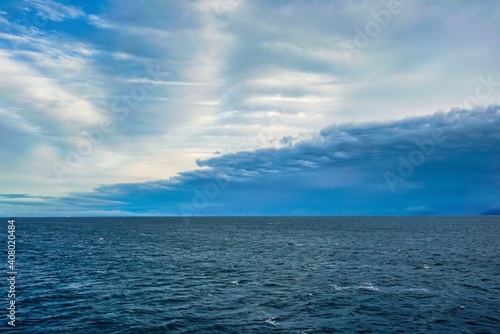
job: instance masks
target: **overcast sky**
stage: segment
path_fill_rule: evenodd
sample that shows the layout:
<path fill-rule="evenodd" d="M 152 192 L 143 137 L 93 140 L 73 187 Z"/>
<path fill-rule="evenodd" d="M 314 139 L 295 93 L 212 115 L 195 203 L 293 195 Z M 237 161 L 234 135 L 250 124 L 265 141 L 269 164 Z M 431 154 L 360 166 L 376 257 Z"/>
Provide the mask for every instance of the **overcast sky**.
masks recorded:
<path fill-rule="evenodd" d="M 500 210 L 500 34 L 500 3 L 496 1 L 445 0 L 441 1 L 227 0 L 109 0 L 105 1 L 3 0 L 0 7 L 0 216 L 92 215 L 320 215 L 478 214 Z"/>

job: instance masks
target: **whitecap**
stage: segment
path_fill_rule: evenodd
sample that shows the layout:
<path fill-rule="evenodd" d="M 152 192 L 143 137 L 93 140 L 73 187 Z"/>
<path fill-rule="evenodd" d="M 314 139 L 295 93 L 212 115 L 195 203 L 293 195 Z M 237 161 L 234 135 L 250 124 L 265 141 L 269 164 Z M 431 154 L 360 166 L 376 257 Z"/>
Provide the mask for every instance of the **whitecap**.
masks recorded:
<path fill-rule="evenodd" d="M 374 291 L 379 291 L 380 289 L 372 284 L 370 283 L 366 283 L 362 285 L 356 287 L 356 289 L 360 289 Z"/>
<path fill-rule="evenodd" d="M 422 292 L 429 293 L 429 290 L 425 288 L 410 288 L 405 291 L 414 292 Z"/>
<path fill-rule="evenodd" d="M 345 287 L 342 287 L 335 284 L 331 284 L 331 285 L 334 289 L 338 291 L 341 291 L 348 288 Z"/>
<path fill-rule="evenodd" d="M 265 322 L 275 326 L 279 326 L 280 324 L 274 320 L 278 318 L 274 317 L 271 317 L 269 318 L 268 318 Z"/>

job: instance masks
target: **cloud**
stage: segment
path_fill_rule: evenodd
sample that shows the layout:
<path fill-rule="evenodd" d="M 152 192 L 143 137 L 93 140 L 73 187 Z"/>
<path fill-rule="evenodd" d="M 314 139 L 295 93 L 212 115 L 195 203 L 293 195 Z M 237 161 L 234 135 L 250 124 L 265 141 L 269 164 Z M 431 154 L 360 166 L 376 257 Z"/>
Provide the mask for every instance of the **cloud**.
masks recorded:
<path fill-rule="evenodd" d="M 73 193 L 64 197 L 51 199 L 48 204 L 82 212 L 86 209 L 115 210 L 136 214 L 140 213 L 164 215 L 209 215 L 270 214 L 377 215 L 428 214 L 480 214 L 498 202 L 500 179 L 498 172 L 500 163 L 495 157 L 500 154 L 500 106 L 495 105 L 484 109 L 455 109 L 448 112 L 390 122 L 333 125 L 325 128 L 311 139 L 301 141 L 291 146 L 233 153 L 198 161 L 200 169 L 181 173 L 171 179 L 139 183 L 105 185 L 95 188 L 93 192 Z M 388 171 L 398 175 L 399 156 L 409 161 L 413 152 L 423 152 L 424 162 L 414 166 L 415 171 L 397 184 L 396 191 L 392 192 L 384 174 Z M 434 142 L 433 152 L 429 153 L 429 144 L 437 130 L 442 141 Z M 419 143 L 426 143 L 426 152 Z M 10 199 L 0 203 L 11 203 Z"/>
<path fill-rule="evenodd" d="M 54 21 L 62 21 L 68 19 L 73 19 L 81 17 L 85 15 L 83 11 L 75 6 L 65 5 L 61 3 L 51 0 L 27 0 L 27 5 L 32 7 L 40 13 L 40 15 L 47 19 Z"/>
<path fill-rule="evenodd" d="M 0 115 L 0 152 L 9 159 L 1 160 L 3 193 L 27 193 L 54 196 L 53 208 L 68 204 L 56 202 L 64 194 L 89 194 L 101 184 L 129 184 L 121 190 L 133 189 L 135 184 L 178 176 L 160 185 L 173 189 L 185 185 L 177 195 L 158 194 L 167 201 L 193 201 L 191 181 L 204 183 L 209 169 L 232 177 L 234 193 L 224 188 L 224 194 L 256 201 L 252 184 L 263 191 L 266 183 L 280 189 L 291 184 L 301 185 L 316 197 L 315 188 L 325 191 L 324 196 L 333 196 L 332 187 L 350 193 L 347 186 L 365 182 L 378 188 L 386 169 L 398 175 L 399 155 L 416 147 L 410 135 L 418 137 L 439 123 L 439 117 L 428 120 L 438 123 L 426 125 L 406 116 L 423 116 L 438 110 L 473 108 L 468 97 L 474 96 L 481 79 L 492 78 L 489 90 L 480 89 L 483 98 L 476 103 L 483 106 L 500 102 L 497 32 L 500 20 L 497 2 L 423 2 L 401 1 L 403 10 L 382 27 L 366 47 L 358 48 L 350 61 L 343 55 L 342 43 L 353 43 L 359 30 L 378 23 L 376 16 L 387 10 L 388 1 L 248 1 L 224 0 L 182 1 L 139 1 L 71 2 L 33 0 L 20 2 L 7 0 L 0 14 Z M 55 161 L 62 163 L 105 120 L 115 127 L 60 183 L 51 166 Z M 432 161 L 449 160 L 437 153 L 395 188 L 396 194 L 430 185 L 422 178 L 436 166 Z M 450 153 L 468 145 L 456 137 L 463 134 L 471 141 L 477 142 L 470 127 L 455 124 L 446 135 L 451 139 L 441 144 Z M 159 209 L 155 200 L 126 208 L 124 197 L 117 200 L 115 213 L 147 208 L 153 212 L 178 212 L 176 205 Z M 352 204 L 318 207 L 306 201 L 298 212 L 350 212 Z M 243 212 L 240 206 L 228 207 L 222 193 L 204 211 Z M 393 198 L 394 210 L 426 205 L 437 212 L 450 209 L 421 203 L 400 203 Z M 271 200 L 262 200 L 263 212 L 289 212 Z M 377 180 L 360 162 L 379 168 L 382 178 Z M 129 100 L 144 87 L 153 87 L 140 101 Z M 280 196 L 294 203 L 295 190 L 280 192 Z M 117 110 L 126 106 L 129 112 L 124 119 Z M 151 77 L 152 67 L 165 75 Z M 236 192 L 240 183 L 246 194 Z M 476 153 L 490 149 L 482 145 Z"/>

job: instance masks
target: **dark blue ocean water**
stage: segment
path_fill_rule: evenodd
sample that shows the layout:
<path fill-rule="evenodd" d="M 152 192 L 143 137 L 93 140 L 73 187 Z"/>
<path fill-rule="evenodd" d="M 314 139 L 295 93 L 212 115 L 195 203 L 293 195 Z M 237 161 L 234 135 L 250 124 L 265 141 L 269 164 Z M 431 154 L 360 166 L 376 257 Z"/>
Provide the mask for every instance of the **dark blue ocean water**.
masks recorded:
<path fill-rule="evenodd" d="M 181 218 L 43 218 L 18 219 L 16 225 L 17 249 L 17 331 L 24 333 L 500 333 L 500 217 L 480 217 L 330 218 L 306 217 L 284 218 L 192 218 L 188 223 Z M 4 257 L 7 263 L 7 221 L 0 234 Z M 0 331 L 7 328 L 7 311 L 3 311 Z M 5 310 L 8 304 L 6 293 L 0 309 Z"/>

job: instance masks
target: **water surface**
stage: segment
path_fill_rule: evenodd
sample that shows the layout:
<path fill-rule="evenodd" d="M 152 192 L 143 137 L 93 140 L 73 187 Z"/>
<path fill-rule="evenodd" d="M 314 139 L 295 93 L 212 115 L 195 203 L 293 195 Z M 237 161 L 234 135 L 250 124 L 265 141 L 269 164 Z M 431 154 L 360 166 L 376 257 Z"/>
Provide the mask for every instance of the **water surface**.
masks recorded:
<path fill-rule="evenodd" d="M 376 333 L 500 333 L 500 217 L 476 217 L 348 217 L 260 217 L 192 218 L 187 222 L 181 218 L 27 218 L 17 219 L 18 319 L 16 328 L 24 333 Z M 0 233 L 2 240 L 7 240 L 6 229 Z M 0 328 L 8 328 L 6 318 Z"/>

